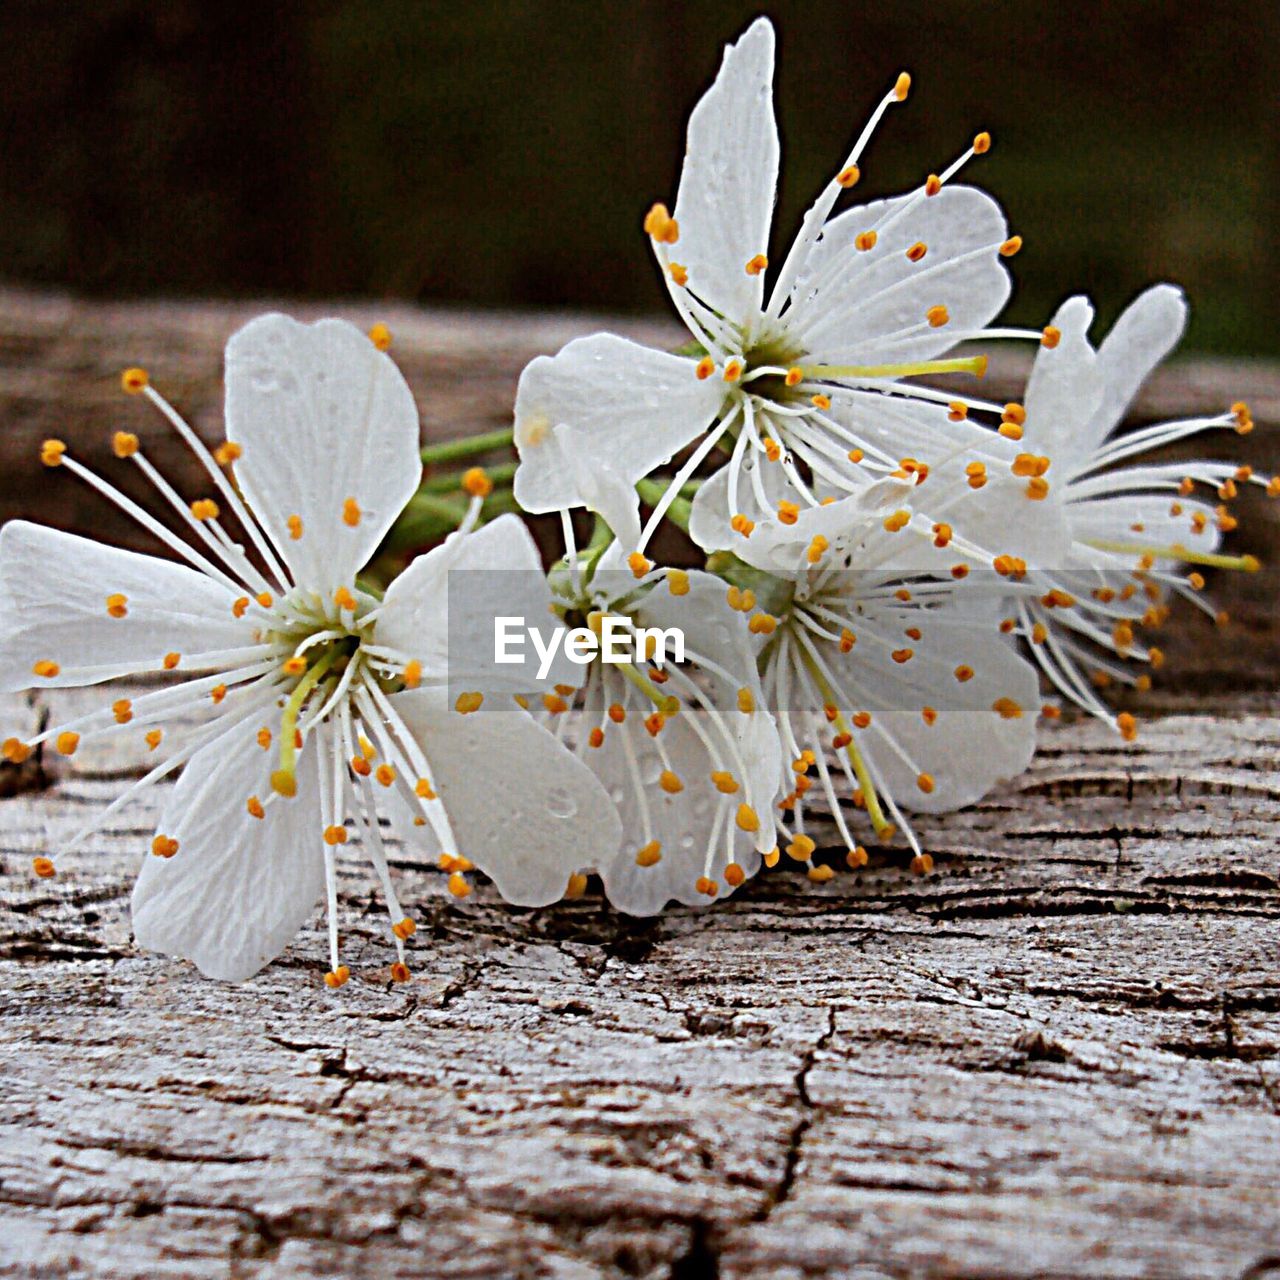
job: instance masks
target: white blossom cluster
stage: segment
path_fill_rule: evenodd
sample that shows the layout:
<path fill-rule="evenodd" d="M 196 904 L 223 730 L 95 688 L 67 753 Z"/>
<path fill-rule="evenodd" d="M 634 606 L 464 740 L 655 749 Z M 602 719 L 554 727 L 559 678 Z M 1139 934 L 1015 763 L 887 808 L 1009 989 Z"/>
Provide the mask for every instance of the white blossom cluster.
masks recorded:
<path fill-rule="evenodd" d="M 717 78 L 693 111 L 674 213 L 656 203 L 643 225 L 689 343 L 674 354 L 598 333 L 528 365 L 516 394 L 514 503 L 530 514 L 559 514 L 565 547 L 548 574 L 518 513 L 488 519 L 493 481 L 476 467 L 456 477 L 467 500 L 456 530 L 382 589 L 363 571 L 423 484 L 417 409 L 379 325 L 368 335 L 337 319 L 305 325 L 273 313 L 249 323 L 226 347 L 226 441 L 211 453 L 139 368 L 124 373 L 124 388 L 150 401 L 203 465 L 209 497 L 184 498 L 149 461 L 142 436 L 118 431 L 112 450 L 151 482 L 166 523 L 50 439 L 42 460 L 98 489 L 164 546 L 152 557 L 16 520 L 0 531 L 0 691 L 128 684 L 133 691 L 1 750 L 17 764 L 43 741 L 69 756 L 87 739 L 133 735 L 150 768 L 34 867 L 42 877 L 143 790 L 176 773 L 133 896 L 134 930 L 142 947 L 191 960 L 210 977 L 244 980 L 280 954 L 322 898 L 328 904 L 330 988 L 348 981 L 339 946 L 336 869 L 345 847 L 358 844 L 382 887 L 400 982 L 415 924 L 396 898 L 383 831 L 438 860 L 458 898 L 478 868 L 509 902 L 530 907 L 581 894 L 594 871 L 614 907 L 636 915 L 719 900 L 785 855 L 820 883 L 836 873 L 818 850 L 837 839 L 850 868 L 868 861 L 862 839 L 906 840 L 919 872 L 932 866 L 907 817 L 968 806 L 1030 764 L 1040 719 L 1057 717 L 1063 699 L 1135 736 L 1134 716 L 1113 713 L 1097 691 L 1108 682 L 1144 689 L 1163 656 L 1151 639 L 1179 595 L 1204 608 L 1202 568 L 1257 569 L 1256 560 L 1219 550 L 1239 484 L 1280 485 L 1226 461 L 1138 461 L 1138 455 L 1211 429 L 1250 430 L 1247 407 L 1116 434 L 1138 387 L 1182 335 L 1187 309 L 1178 289 L 1160 284 L 1138 297 L 1095 350 L 1089 301 L 1070 297 L 1041 331 L 996 326 L 1011 289 L 1006 263 L 1021 246 L 992 197 L 955 179 L 992 142 L 986 133 L 909 193 L 840 208 L 874 128 L 910 91 L 900 75 L 774 265 L 770 234 L 780 155 L 772 102 L 774 30 L 761 18 L 726 52 Z M 517 670 L 472 691 L 458 637 L 479 635 L 496 614 L 557 619 L 590 630 L 678 629 L 684 654 Z M 990 343 L 1008 339 L 1038 344 L 1023 401 L 998 405 L 978 396 Z M 656 563 L 652 539 L 673 524 L 701 551 L 700 569 Z M 573 513 L 593 513 L 594 535 L 578 546 Z"/>

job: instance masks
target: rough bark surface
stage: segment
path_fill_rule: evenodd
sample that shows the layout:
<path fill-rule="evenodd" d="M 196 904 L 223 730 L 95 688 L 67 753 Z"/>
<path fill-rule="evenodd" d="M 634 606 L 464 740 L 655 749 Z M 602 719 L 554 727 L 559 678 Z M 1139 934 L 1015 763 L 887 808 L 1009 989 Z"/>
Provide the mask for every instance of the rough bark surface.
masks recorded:
<path fill-rule="evenodd" d="M 938 870 L 921 880 L 893 850 L 819 888 L 795 873 L 769 873 L 721 907 L 637 921 L 613 915 L 595 895 L 538 912 L 509 909 L 484 887 L 459 906 L 434 868 L 398 854 L 393 869 L 419 921 L 412 983 L 391 985 L 380 906 L 354 860 L 341 881 L 351 983 L 336 995 L 320 985 L 325 949 L 319 916 L 280 961 L 243 987 L 218 985 L 131 946 L 127 897 L 162 795 L 137 805 L 46 882 L 31 877 L 29 863 L 141 768 L 138 755 L 83 751 L 34 793 L 9 769 L 0 788 L 0 1275 L 136 1277 L 433 1276 L 689 1277 L 1280 1277 L 1280 789 L 1275 585 L 1262 575 L 1211 584 L 1239 621 L 1224 634 L 1181 614 L 1138 742 L 1129 747 L 1092 722 L 1046 727 L 1034 769 L 969 811 L 919 824 Z M 220 343 L 251 307 L 110 307 L 0 294 L 1 510 L 101 528 L 100 506 L 58 506 L 42 477 L 11 463 L 45 435 L 105 434 L 122 417 L 112 384 L 121 365 L 147 361 L 173 399 L 216 435 Z M 521 361 L 589 327 L 583 320 L 405 314 L 388 316 L 432 435 L 502 421 Z M 1260 419 L 1280 417 L 1275 371 L 1205 365 L 1177 367 L 1153 387 L 1140 413 L 1190 412 L 1246 395 Z M 1246 510 L 1244 541 L 1264 554 L 1277 544 L 1275 520 Z M 42 708 L 0 698 L 0 728 L 24 732 Z M 1236 446 L 1264 462 L 1273 437 L 1263 427 Z"/>

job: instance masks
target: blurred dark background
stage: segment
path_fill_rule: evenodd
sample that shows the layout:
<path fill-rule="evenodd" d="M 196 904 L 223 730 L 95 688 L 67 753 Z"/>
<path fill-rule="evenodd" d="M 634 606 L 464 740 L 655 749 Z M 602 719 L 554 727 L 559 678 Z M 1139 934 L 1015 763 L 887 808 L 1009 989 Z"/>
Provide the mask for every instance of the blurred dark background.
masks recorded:
<path fill-rule="evenodd" d="M 735 36 L 760 6 L 724 0 L 697 3 L 457 3 L 315 0 L 98 0 L 94 3 L 6 0 L 0 52 L 0 280 L 99 294 L 367 296 L 498 306 L 568 305 L 641 312 L 663 304 L 639 225 L 649 202 L 674 197 L 686 114 L 719 63 L 721 43 Z M 785 237 L 899 68 L 916 77 L 910 102 L 889 116 L 866 156 L 860 197 L 908 187 L 952 158 L 980 127 L 992 131 L 996 146 L 967 173 L 999 195 L 1026 241 L 1011 319 L 1039 325 L 1067 291 L 1091 291 L 1106 322 L 1146 282 L 1171 277 L 1188 288 L 1195 315 L 1189 346 L 1205 350 L 1280 354 L 1274 311 L 1279 285 L 1280 7 L 1273 3 L 879 3 L 822 0 L 770 7 L 781 37 L 777 97 L 785 153 L 779 227 Z"/>

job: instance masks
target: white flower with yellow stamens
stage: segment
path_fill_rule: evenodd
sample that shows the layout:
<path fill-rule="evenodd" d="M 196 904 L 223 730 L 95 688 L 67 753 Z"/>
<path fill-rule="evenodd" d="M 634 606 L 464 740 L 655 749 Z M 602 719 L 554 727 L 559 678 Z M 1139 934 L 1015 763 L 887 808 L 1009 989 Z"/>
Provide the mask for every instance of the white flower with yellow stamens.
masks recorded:
<path fill-rule="evenodd" d="M 1181 338 L 1188 311 L 1181 291 L 1169 284 L 1148 289 L 1131 304 L 1095 353 L 1086 336 L 1094 311 L 1083 296 L 1065 302 L 1052 323 L 1061 342 L 1039 352 L 1026 393 L 1022 448 L 1048 464 L 1049 493 L 1032 519 L 1054 515 L 1066 535 L 1056 558 L 1024 576 L 1029 593 L 1014 599 L 1006 626 L 1019 632 L 1058 691 L 1132 738 L 1136 725 L 1131 713 L 1112 714 L 1091 686 L 1113 681 L 1145 688 L 1150 679 L 1114 658 L 1160 666 L 1162 650 L 1140 638 L 1142 628 L 1162 625 L 1170 592 L 1184 596 L 1213 616 L 1214 608 L 1199 594 L 1204 582 L 1198 568 L 1257 569 L 1255 557 L 1220 554 L 1221 536 L 1237 524 L 1225 505 L 1243 482 L 1263 484 L 1275 495 L 1280 483 L 1233 463 L 1203 459 L 1122 466 L 1144 453 L 1214 429 L 1251 430 L 1248 407 L 1239 403 L 1218 415 L 1157 424 L 1124 434 L 1115 434 L 1139 386 Z M 1197 485 L 1216 489 L 1217 503 L 1193 497 Z"/>
<path fill-rule="evenodd" d="M 626 835 L 616 854 L 596 862 L 607 896 L 616 908 L 634 915 L 656 914 L 671 900 L 701 906 L 730 893 L 778 855 L 773 806 L 781 762 L 776 728 L 765 706 L 744 611 L 749 603 L 711 574 L 635 564 L 630 570 L 615 567 L 621 556 L 612 548 L 593 572 L 556 571 L 556 607 L 571 622 L 603 632 L 606 617 L 628 634 L 649 628 L 647 664 L 592 661 L 579 699 L 569 687 L 543 699 L 547 721 L 601 780 L 620 813 Z M 680 649 L 663 647 L 676 630 L 682 638 Z"/>
<path fill-rule="evenodd" d="M 742 563 L 713 557 L 712 563 L 756 598 L 751 627 L 768 637 L 761 658 L 766 699 L 778 724 L 786 763 L 783 808 L 794 811 L 796 835 L 787 847 L 790 856 L 810 864 L 815 842 L 805 834 L 806 793 L 816 788 L 848 848 L 851 867 L 866 860 L 846 820 L 838 795 L 846 788 L 882 840 L 902 826 L 917 856 L 924 856 L 901 810 L 942 812 L 973 803 L 1000 781 L 1018 775 L 1032 759 L 1039 702 L 1035 671 L 997 631 L 1000 595 L 994 574 L 975 585 L 962 558 L 950 571 L 943 567 L 959 555 L 949 536 L 927 544 L 908 533 L 913 513 L 907 505 L 870 514 L 829 544 L 820 534 L 803 566 L 788 572 L 760 572 Z M 820 879 L 830 873 L 810 865 L 811 875 Z"/>
<path fill-rule="evenodd" d="M 391 976 L 405 980 L 404 941 L 415 931 L 391 884 L 378 816 L 380 808 L 425 844 L 429 836 L 455 866 L 476 865 L 515 903 L 540 906 L 562 895 L 576 867 L 620 838 L 616 814 L 596 779 L 522 710 L 463 716 L 482 696 L 469 693 L 450 705 L 445 573 L 494 564 L 521 570 L 527 599 L 500 602 L 543 614 L 551 605 L 532 538 L 513 515 L 471 532 L 482 500 L 477 490 L 464 528 L 412 565 L 379 601 L 356 578 L 419 484 L 418 419 L 411 391 L 379 345 L 339 320 L 305 325 L 271 314 L 241 329 L 227 347 L 227 443 L 212 455 L 138 369 L 125 374 L 125 386 L 155 403 L 203 464 L 216 496 L 187 503 L 154 469 L 135 434 L 118 433 L 114 452 L 141 468 L 185 526 L 182 538 L 68 453 L 63 441 L 46 442 L 43 459 L 89 483 L 160 539 L 181 564 L 14 521 L 0 533 L 0 690 L 57 689 L 171 671 L 182 682 L 127 698 L 105 695 L 103 706 L 26 743 L 8 738 L 2 752 L 15 760 L 44 738 L 68 754 L 90 738 L 135 734 L 155 753 L 156 765 L 59 849 L 84 843 L 121 805 L 181 768 L 133 895 L 134 930 L 142 947 L 192 960 L 205 974 L 233 981 L 250 977 L 285 947 L 324 895 L 328 903 L 331 987 L 348 979 L 339 955 L 336 910 L 336 850 L 357 837 L 383 888 L 398 957 Z M 222 525 L 222 510 L 234 516 L 250 543 L 242 547 Z M 36 872 L 53 875 L 52 858 L 40 858 Z M 234 486 L 219 465 L 235 464 Z"/>
<path fill-rule="evenodd" d="M 916 374 L 985 371 L 985 358 L 943 358 L 962 339 L 1034 333 L 984 328 L 1004 304 L 1011 286 L 1001 259 L 1018 249 L 997 203 L 977 189 L 947 185 L 965 161 L 991 145 L 982 133 L 955 163 L 908 194 L 832 215 L 839 196 L 858 180 L 861 153 L 882 115 L 908 95 L 905 73 L 879 104 L 848 158 L 809 211 L 766 299 L 764 283 L 780 152 L 772 107 L 773 29 L 762 17 L 726 53 L 718 77 L 691 115 L 685 162 L 674 216 L 655 205 L 644 222 L 673 302 L 703 356 L 668 355 L 604 333 L 571 342 L 556 357 L 533 360 L 520 379 L 514 433 L 521 460 L 514 487 L 517 498 L 531 512 L 602 506 L 581 480 L 608 468 L 611 495 L 635 503 L 626 490 L 689 444 L 696 446 L 633 548 L 643 550 L 675 492 L 718 443 L 730 448 L 724 517 L 741 518 L 758 461 L 782 467 L 808 506 L 816 504 L 812 481 L 856 491 L 869 467 L 888 473 L 900 468 L 899 423 L 916 424 L 925 408 L 939 449 L 946 450 L 950 395 L 901 381 Z"/>

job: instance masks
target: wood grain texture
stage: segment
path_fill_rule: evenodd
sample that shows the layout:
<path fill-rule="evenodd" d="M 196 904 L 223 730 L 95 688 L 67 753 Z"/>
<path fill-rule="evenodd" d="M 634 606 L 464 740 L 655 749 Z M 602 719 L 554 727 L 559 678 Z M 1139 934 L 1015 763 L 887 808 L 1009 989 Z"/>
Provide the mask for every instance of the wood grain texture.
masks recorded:
<path fill-rule="evenodd" d="M 894 851 L 819 888 L 795 873 L 769 873 L 722 907 L 637 922 L 612 913 L 596 895 L 536 912 L 506 907 L 485 887 L 459 906 L 434 868 L 396 851 L 393 872 L 420 922 L 410 984 L 391 985 L 379 904 L 356 859 L 343 870 L 341 902 L 352 981 L 336 996 L 319 983 L 326 950 L 319 915 L 279 962 L 242 987 L 219 986 L 131 946 L 127 898 L 163 795 L 156 792 L 40 882 L 28 864 L 140 769 L 140 754 L 82 750 L 73 762 L 46 762 L 51 789 L 0 797 L 0 1275 L 101 1277 L 492 1276 L 565 1277 L 1132 1277 L 1280 1277 L 1280 734 L 1274 580 L 1263 574 L 1212 583 L 1239 622 L 1225 634 L 1186 617 L 1164 644 L 1170 659 L 1132 747 L 1090 722 L 1047 727 L 1032 771 L 974 808 L 919 826 L 938 871 L 919 880 Z M 248 306 L 109 307 L 0 294 L 0 400 L 7 460 L 47 434 L 114 427 L 122 409 L 111 384 L 120 365 L 142 360 L 210 435 L 216 433 L 220 345 Z M 404 314 L 386 316 L 433 435 L 501 422 L 522 360 L 590 327 L 584 320 Z M 1175 369 L 1153 389 L 1141 412 L 1184 411 L 1245 394 L 1265 426 L 1232 446 L 1262 462 L 1274 370 Z M 1265 552 L 1280 543 L 1272 515 L 1258 503 L 1245 541 Z M 41 708 L 0 698 L 0 729 L 24 733 Z M 42 492 L 21 497 L 28 513 L 75 521 Z M 32 476 L 6 466 L 1 513 Z"/>

